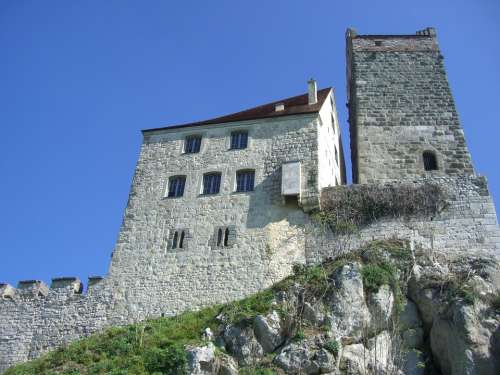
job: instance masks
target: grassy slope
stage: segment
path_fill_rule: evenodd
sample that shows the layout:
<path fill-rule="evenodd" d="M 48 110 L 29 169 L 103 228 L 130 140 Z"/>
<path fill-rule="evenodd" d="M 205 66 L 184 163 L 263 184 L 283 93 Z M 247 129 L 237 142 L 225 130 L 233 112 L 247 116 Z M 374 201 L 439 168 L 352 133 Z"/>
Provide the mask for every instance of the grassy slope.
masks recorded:
<path fill-rule="evenodd" d="M 339 267 L 351 260 L 360 260 L 360 252 L 334 261 L 330 261 L 316 267 L 296 267 L 294 275 L 263 291 L 245 299 L 224 305 L 211 306 L 196 312 L 187 312 L 175 317 L 152 319 L 141 323 L 118 328 L 110 328 L 100 334 L 96 334 L 49 353 L 36 360 L 10 368 L 4 375 L 84 375 L 167 374 L 185 374 L 186 355 L 184 349 L 185 345 L 197 345 L 201 343 L 201 332 L 209 326 L 214 332 L 221 323 L 215 318 L 223 312 L 228 322 L 251 321 L 256 315 L 268 312 L 272 306 L 275 291 L 288 289 L 291 284 L 298 283 L 305 287 L 310 296 L 323 296 L 331 286 L 329 276 Z M 363 276 L 365 283 L 371 291 L 385 283 L 393 284 L 395 279 L 392 268 L 378 256 L 374 256 L 364 268 Z M 383 249 L 393 256 L 399 257 L 405 249 L 404 243 L 400 241 L 375 242 L 361 251 L 370 251 Z M 266 375 L 275 374 L 271 369 L 248 369 L 242 371 L 243 374 Z"/>

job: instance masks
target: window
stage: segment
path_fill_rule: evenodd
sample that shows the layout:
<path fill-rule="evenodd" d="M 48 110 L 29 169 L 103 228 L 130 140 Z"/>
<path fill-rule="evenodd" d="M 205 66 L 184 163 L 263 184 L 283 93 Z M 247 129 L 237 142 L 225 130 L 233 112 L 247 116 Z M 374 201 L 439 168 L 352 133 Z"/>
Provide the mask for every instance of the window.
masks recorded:
<path fill-rule="evenodd" d="M 376 42 L 375 40 L 375 45 L 378 46 L 382 46 L 382 41 L 378 40 Z"/>
<path fill-rule="evenodd" d="M 186 178 L 186 176 L 174 176 L 169 179 L 168 197 L 181 197 L 183 196 Z"/>
<path fill-rule="evenodd" d="M 186 230 L 176 230 L 173 235 L 171 248 L 174 249 L 184 249 L 185 247 Z"/>
<path fill-rule="evenodd" d="M 217 227 L 215 228 L 213 240 L 212 244 L 212 248 L 232 248 L 235 242 L 236 228 L 233 226 L 224 226 L 222 227 Z"/>
<path fill-rule="evenodd" d="M 437 161 L 435 153 L 431 151 L 425 151 L 423 154 L 423 159 L 424 167 L 425 171 L 430 171 L 439 169 L 438 168 Z"/>
<path fill-rule="evenodd" d="M 241 170 L 243 171 L 238 171 L 236 175 L 236 191 L 239 192 L 253 191 L 254 189 L 254 183 L 255 171 L 251 170 Z"/>
<path fill-rule="evenodd" d="M 200 150 L 202 136 L 190 136 L 185 138 L 185 143 L 184 152 L 187 153 L 198 153 Z"/>
<path fill-rule="evenodd" d="M 338 166 L 339 165 L 338 152 L 336 146 L 334 146 L 335 155 L 335 159 Z"/>
<path fill-rule="evenodd" d="M 248 138 L 248 133 L 246 132 L 240 131 L 238 132 L 232 132 L 231 135 L 231 149 L 243 149 L 247 148 Z"/>
<path fill-rule="evenodd" d="M 331 114 L 331 118 L 332 124 L 333 134 L 335 134 L 335 121 L 333 113 Z"/>
<path fill-rule="evenodd" d="M 220 192 L 221 174 L 219 173 L 208 173 L 210 174 L 205 174 L 203 177 L 203 194 L 216 194 Z"/>

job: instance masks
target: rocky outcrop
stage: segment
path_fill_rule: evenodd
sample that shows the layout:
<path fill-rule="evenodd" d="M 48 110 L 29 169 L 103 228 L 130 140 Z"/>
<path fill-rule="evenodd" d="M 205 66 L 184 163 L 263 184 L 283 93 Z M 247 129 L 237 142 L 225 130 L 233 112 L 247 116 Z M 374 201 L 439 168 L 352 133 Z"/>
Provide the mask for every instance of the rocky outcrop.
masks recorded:
<path fill-rule="evenodd" d="M 378 250 L 377 254 L 363 253 L 360 258 L 352 257 L 352 261 L 344 261 L 332 268 L 325 266 L 312 272 L 312 276 L 302 275 L 302 284 L 292 283 L 287 288 L 276 291 L 272 310 L 265 314 L 259 314 L 243 325 L 225 323 L 215 341 L 230 354 L 213 361 L 213 374 L 234 374 L 243 369 L 274 368 L 276 373 L 297 374 L 400 374 L 423 375 L 427 373 L 492 375 L 500 372 L 500 311 L 494 301 L 498 297 L 500 276 L 498 263 L 490 259 L 472 259 L 438 260 L 422 254 L 396 255 Z M 200 364 L 192 368 L 210 368 L 203 363 L 204 356 L 197 355 Z M 367 273 L 366 266 L 379 265 Z"/>

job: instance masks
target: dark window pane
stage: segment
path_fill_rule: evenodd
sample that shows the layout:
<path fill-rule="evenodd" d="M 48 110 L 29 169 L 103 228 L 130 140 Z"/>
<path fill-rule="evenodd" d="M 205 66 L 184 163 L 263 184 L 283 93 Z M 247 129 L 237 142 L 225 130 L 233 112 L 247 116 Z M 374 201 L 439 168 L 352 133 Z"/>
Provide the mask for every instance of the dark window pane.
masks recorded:
<path fill-rule="evenodd" d="M 176 176 L 170 178 L 169 185 L 168 197 L 179 197 L 183 196 L 183 195 L 185 184 L 186 177 L 184 176 Z"/>
<path fill-rule="evenodd" d="M 248 133 L 246 132 L 235 132 L 231 133 L 231 149 L 243 149 L 247 147 L 248 137 Z"/>
<path fill-rule="evenodd" d="M 185 153 L 197 153 L 200 151 L 201 141 L 201 137 L 199 136 L 191 136 L 186 138 L 185 143 Z"/>
<path fill-rule="evenodd" d="M 185 235 L 185 233 L 186 232 L 182 231 L 180 237 L 179 244 L 179 248 L 183 248 L 184 239 Z"/>
<path fill-rule="evenodd" d="M 224 246 L 228 246 L 229 238 L 229 229 L 227 228 L 225 229 L 224 242 Z"/>
<path fill-rule="evenodd" d="M 438 169 L 436 156 L 433 152 L 427 151 L 423 153 L 423 155 L 424 169 L 427 171 L 436 170 Z"/>
<path fill-rule="evenodd" d="M 255 172 L 253 171 L 239 171 L 237 172 L 236 181 L 236 191 L 238 192 L 253 191 L 254 189 L 254 180 Z"/>
<path fill-rule="evenodd" d="M 220 187 L 221 178 L 221 174 L 205 174 L 203 180 L 203 194 L 215 194 L 219 193 Z"/>
<path fill-rule="evenodd" d="M 222 242 L 222 240 L 223 232 L 221 228 L 220 227 L 218 231 L 217 242 L 217 246 L 221 246 Z"/>
<path fill-rule="evenodd" d="M 178 238 L 178 234 L 177 230 L 174 234 L 172 245 L 172 249 L 176 249 L 177 247 Z"/>

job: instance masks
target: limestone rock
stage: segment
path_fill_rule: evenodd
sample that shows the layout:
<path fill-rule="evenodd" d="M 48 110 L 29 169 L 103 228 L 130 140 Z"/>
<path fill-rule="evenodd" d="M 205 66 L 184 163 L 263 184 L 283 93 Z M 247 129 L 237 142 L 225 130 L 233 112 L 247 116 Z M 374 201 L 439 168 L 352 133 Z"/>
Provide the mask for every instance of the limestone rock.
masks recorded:
<path fill-rule="evenodd" d="M 382 374 L 397 374 L 402 371 L 394 363 L 393 343 L 391 337 L 387 331 L 385 331 L 369 340 L 368 341 L 366 347 L 361 343 L 349 345 L 344 348 L 341 354 L 340 364 L 340 368 L 344 373 L 352 375 L 357 374 L 362 375 L 371 373 Z"/>
<path fill-rule="evenodd" d="M 255 336 L 265 352 L 269 353 L 275 351 L 284 341 L 284 336 L 282 331 L 280 316 L 276 311 L 272 311 L 272 312 L 265 316 L 259 315 L 254 319 L 253 325 Z"/>
<path fill-rule="evenodd" d="M 215 353 L 213 344 L 210 343 L 206 346 L 200 347 L 196 347 L 187 349 L 187 355 L 188 373 L 191 375 L 208 375 L 213 374 L 215 367 Z"/>
<path fill-rule="evenodd" d="M 238 370 L 238 366 L 235 360 L 231 357 L 227 355 L 221 355 L 218 359 L 218 375 L 238 375 L 239 371 Z"/>
<path fill-rule="evenodd" d="M 332 372 L 335 370 L 335 366 L 336 364 L 335 359 L 332 354 L 325 349 L 319 349 L 321 350 L 317 351 L 314 357 L 314 360 L 317 365 L 319 369 L 320 373 L 327 373 Z"/>
<path fill-rule="evenodd" d="M 310 340 L 305 340 L 297 343 L 292 343 L 283 348 L 278 356 L 275 356 L 274 363 L 281 368 L 288 374 L 317 374 L 319 371 L 319 366 L 313 359 L 315 352 L 312 344 Z"/>
<path fill-rule="evenodd" d="M 435 320 L 430 333 L 431 350 L 435 361 L 444 375 L 479 374 L 491 375 L 500 373 L 500 342 L 498 338 L 500 330 L 500 317 L 478 301 L 473 305 L 466 305 L 460 302 L 454 303 L 445 314 Z"/>
<path fill-rule="evenodd" d="M 332 333 L 334 337 L 341 338 L 343 342 L 351 342 L 358 341 L 362 336 L 364 328 L 369 327 L 371 319 L 370 313 L 366 304 L 361 271 L 361 266 L 357 263 L 348 263 L 335 272 L 334 279 L 335 286 L 333 292 L 329 297 L 328 305 L 329 303 L 328 319 L 331 324 Z"/>
<path fill-rule="evenodd" d="M 378 332 L 388 328 L 392 315 L 394 304 L 394 296 L 390 286 L 388 285 L 382 285 L 376 293 L 371 293 L 369 297 L 369 301 L 368 305 L 372 320 L 372 326 L 371 324 L 372 331 Z"/>
<path fill-rule="evenodd" d="M 246 366 L 251 365 L 264 355 L 264 351 L 262 347 L 256 339 L 252 327 L 229 325 L 224 332 L 224 338 L 227 349 L 238 361 L 239 365 Z"/>
<path fill-rule="evenodd" d="M 302 317 L 304 321 L 314 326 L 321 326 L 323 323 L 325 318 L 324 314 L 321 310 L 321 305 L 317 303 L 312 304 L 308 302 L 304 302 L 302 313 Z"/>

